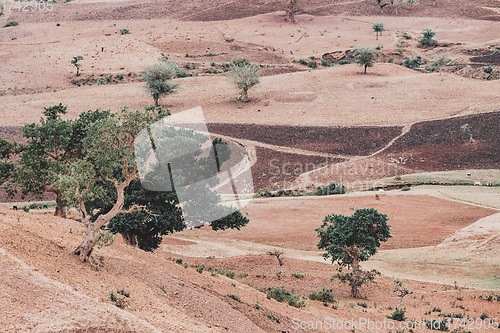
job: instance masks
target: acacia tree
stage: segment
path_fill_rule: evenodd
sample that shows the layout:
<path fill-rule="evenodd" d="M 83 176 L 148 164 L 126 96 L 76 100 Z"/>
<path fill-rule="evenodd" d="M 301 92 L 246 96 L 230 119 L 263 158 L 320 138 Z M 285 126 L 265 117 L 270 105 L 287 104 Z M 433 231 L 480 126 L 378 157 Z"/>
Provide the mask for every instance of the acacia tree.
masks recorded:
<path fill-rule="evenodd" d="M 351 289 L 351 296 L 355 298 L 359 296 L 359 287 L 364 284 L 368 284 L 374 281 L 375 275 L 381 274 L 375 270 L 367 271 L 363 271 L 360 266 L 360 262 L 367 260 L 377 252 L 378 247 L 390 237 L 390 228 L 387 223 L 388 219 L 386 215 L 380 213 L 373 208 L 356 210 L 352 216 L 336 215 L 328 215 L 324 218 L 323 223 L 320 228 L 315 229 L 320 239 L 317 248 L 327 250 L 323 255 L 324 258 L 331 258 L 332 264 L 336 262 L 338 266 L 338 274 L 333 277 L 343 282 L 349 282 Z M 351 272 L 343 273 L 344 268 L 351 269 Z"/>
<path fill-rule="evenodd" d="M 180 84 L 173 82 L 173 79 L 177 77 L 177 66 L 170 62 L 165 63 L 160 63 L 149 66 L 145 68 L 142 72 L 142 77 L 146 85 L 146 89 L 149 94 L 153 97 L 154 101 L 156 107 L 159 107 L 159 99 L 163 96 L 167 96 L 176 92 Z"/>
<path fill-rule="evenodd" d="M 372 25 L 372 29 L 375 33 L 376 31 L 376 38 L 378 41 L 379 32 L 381 36 L 382 34 L 382 32 L 386 30 L 384 24 L 385 23 L 373 23 Z"/>
<path fill-rule="evenodd" d="M 395 288 L 393 292 L 399 297 L 398 305 L 396 307 L 396 311 L 399 311 L 404 297 L 408 295 L 413 294 L 413 291 L 410 291 L 406 285 L 405 285 L 403 280 L 397 279 L 393 279 L 394 288 Z"/>
<path fill-rule="evenodd" d="M 259 67 L 255 65 L 250 63 L 247 59 L 241 59 L 246 61 L 235 62 L 231 62 L 230 67 L 230 71 L 227 75 L 228 79 L 240 90 L 240 95 L 238 100 L 242 102 L 247 102 L 250 100 L 248 96 L 248 90 L 256 85 L 261 82 L 258 73 L 257 74 Z"/>
<path fill-rule="evenodd" d="M 364 47 L 366 48 L 362 48 L 354 49 L 352 53 L 354 57 L 354 61 L 359 65 L 364 67 L 364 74 L 368 73 L 367 72 L 367 67 L 373 67 L 374 62 L 377 58 L 378 54 L 376 51 L 369 47 Z"/>

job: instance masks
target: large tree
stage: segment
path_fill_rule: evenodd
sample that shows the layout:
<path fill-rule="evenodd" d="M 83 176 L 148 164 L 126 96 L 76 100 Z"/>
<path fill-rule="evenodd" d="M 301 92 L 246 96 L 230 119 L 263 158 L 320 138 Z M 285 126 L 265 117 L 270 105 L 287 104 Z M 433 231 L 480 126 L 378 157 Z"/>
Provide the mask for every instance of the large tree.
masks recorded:
<path fill-rule="evenodd" d="M 61 116 L 67 113 L 67 107 L 61 104 L 44 108 L 43 117 L 39 123 L 30 123 L 22 126 L 22 134 L 27 142 L 23 144 L 17 143 L 9 152 L 17 157 L 13 161 L 4 163 L 4 168 L 9 168 L 9 178 L 3 180 L 4 187 L 11 196 L 20 190 L 23 197 L 30 195 L 36 198 L 41 198 L 45 192 L 53 192 L 56 196 L 56 216 L 66 217 L 66 210 L 67 200 L 55 184 L 58 177 L 68 171 L 68 165 L 73 161 L 82 158 L 82 140 L 86 135 L 85 131 L 89 123 L 106 116 L 110 112 L 98 110 L 83 112 L 77 120 L 64 120 Z"/>
<path fill-rule="evenodd" d="M 101 231 L 106 228 L 115 233 L 121 233 L 128 244 L 137 245 L 143 250 L 152 251 L 158 247 L 163 235 L 182 230 L 188 226 L 185 212 L 181 211 L 176 191 L 196 180 L 200 177 L 199 170 L 192 167 L 203 168 L 206 156 L 200 157 L 202 151 L 198 140 L 190 140 L 194 133 L 183 129 L 179 130 L 183 135 L 161 137 L 150 126 L 166 115 L 153 108 L 147 108 L 143 111 L 130 111 L 125 108 L 118 113 L 96 121 L 87 128 L 87 134 L 83 141 L 84 159 L 72 162 L 67 173 L 59 177 L 58 186 L 64 190 L 64 194 L 80 212 L 82 222 L 86 229 L 84 240 L 75 251 L 82 261 L 89 261 L 96 265 L 100 264 L 92 257 L 92 252 Z M 220 198 L 208 188 L 201 188 L 197 192 L 207 204 L 194 211 L 200 212 L 200 216 L 189 216 L 189 221 L 195 221 L 197 227 L 209 223 L 214 230 L 230 228 L 239 228 L 245 225 L 249 220 L 238 211 L 230 211 L 227 206 L 220 204 Z M 147 133 L 146 138 L 154 138 L 153 145 L 155 150 L 161 147 L 169 148 L 177 153 L 189 168 L 180 168 L 176 160 L 171 160 L 175 167 L 174 173 L 171 172 L 171 163 L 154 165 L 151 173 L 140 174 L 137 159 L 145 145 L 137 144 L 136 140 L 140 133 Z M 216 220 L 204 220 L 203 214 L 210 215 L 215 210 L 222 217 Z M 200 203 L 194 197 L 193 202 L 181 202 L 183 210 Z M 192 148 L 196 148 L 193 154 L 184 154 L 183 151 L 188 147 Z M 148 164 L 151 159 L 146 149 L 145 160 Z M 221 157 L 223 161 L 228 160 L 222 149 Z M 162 186 L 173 181 L 176 187 Z M 156 168 L 160 168 L 159 172 L 154 172 Z"/>
<path fill-rule="evenodd" d="M 388 219 L 386 215 L 380 213 L 371 207 L 370 209 L 358 209 L 351 216 L 337 215 L 327 215 L 324 220 L 320 228 L 315 229 L 320 239 L 317 247 L 326 251 L 323 255 L 324 258 L 331 258 L 332 263 L 337 263 L 339 272 L 335 277 L 340 279 L 343 282 L 349 282 L 351 287 L 351 294 L 355 299 L 359 294 L 359 287 L 364 284 L 367 284 L 373 281 L 378 272 L 374 270 L 370 271 L 363 271 L 360 266 L 360 262 L 367 260 L 376 253 L 381 244 L 391 237 L 390 232 L 390 228 L 387 223 Z M 349 268 L 352 272 L 343 273 L 343 268 Z"/>

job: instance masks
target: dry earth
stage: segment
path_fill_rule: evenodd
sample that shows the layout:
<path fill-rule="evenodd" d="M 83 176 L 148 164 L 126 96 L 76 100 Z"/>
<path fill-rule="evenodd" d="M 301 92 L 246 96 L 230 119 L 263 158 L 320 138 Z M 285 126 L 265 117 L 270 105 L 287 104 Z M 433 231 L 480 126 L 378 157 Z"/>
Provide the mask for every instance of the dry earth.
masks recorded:
<path fill-rule="evenodd" d="M 68 105 L 70 119 L 89 109 L 141 108 L 153 102 L 145 92 L 139 74 L 144 66 L 167 58 L 195 76 L 180 79 L 182 90 L 162 100 L 162 106 L 175 113 L 201 105 L 213 131 L 247 147 L 256 189 L 302 187 L 342 181 L 352 189 L 386 185 L 401 186 L 406 179 L 440 179 L 464 182 L 464 173 L 473 172 L 468 180 L 499 183 L 499 118 L 500 80 L 488 80 L 483 70 L 488 64 L 500 71 L 499 0 L 422 0 L 418 6 L 382 9 L 373 1 L 304 0 L 296 23 L 287 22 L 275 2 L 259 0 L 216 0 L 209 3 L 192 0 L 110 1 L 76 0 L 54 4 L 54 11 L 17 12 L 7 0 L 0 22 L 19 21 L 19 26 L 0 28 L 0 133 L 6 138 L 19 138 L 19 126 L 41 119 L 43 107 L 61 103 Z M 489 295 L 497 299 L 500 286 L 498 188 L 413 187 L 410 192 L 391 192 L 376 202 L 373 193 L 331 197 L 257 199 L 244 208 L 252 221 L 243 230 L 218 233 L 200 229 L 169 237 L 158 251 L 149 254 L 124 245 L 119 238 L 112 246 L 96 250 L 104 263 L 99 271 L 78 261 L 72 252 L 82 238 L 83 227 L 77 221 L 52 218 L 48 212 L 23 213 L 0 208 L 0 313 L 0 332 L 295 332 L 293 319 L 318 322 L 328 318 L 386 320 L 397 302 L 390 277 L 404 277 L 413 293 L 402 302 L 408 317 L 416 320 L 444 318 L 432 308 L 441 308 L 443 313 L 462 313 L 465 318 L 500 317 L 498 301 L 486 301 Z M 360 207 L 374 207 L 389 215 L 394 236 L 365 267 L 382 271 L 378 284 L 362 288 L 365 300 L 350 299 L 347 286 L 329 280 L 336 268 L 323 260 L 315 248 L 315 229 L 327 213 L 347 213 Z M 323 54 L 379 44 L 381 59 L 365 76 L 355 64 L 312 69 L 297 62 L 301 59 L 320 61 Z M 251 103 L 236 103 L 237 92 L 222 74 L 225 62 L 244 56 L 261 65 L 261 84 L 250 91 Z M 306 297 L 313 289 L 332 288 L 339 305 L 337 310 L 309 300 L 302 310 L 271 300 L 253 287 L 284 287 Z M 421 55 L 426 65 L 444 54 L 453 60 L 439 72 L 429 73 L 400 66 L 403 57 Z M 240 275 L 233 279 L 173 263 L 173 258 L 183 258 L 187 263 L 229 269 Z M 285 278 L 275 279 L 277 264 L 265 252 L 276 247 L 285 247 Z M 432 28 L 440 45 L 432 48 L 417 48 L 421 29 Z M 109 294 L 123 288 L 131 292 L 127 307 L 120 309 L 109 300 Z M 82 75 L 76 78 L 70 59 L 82 55 Z M 383 21 L 387 30 L 376 40 L 370 24 Z M 459 128 L 468 122 L 475 142 L 467 142 Z M 469 325 L 465 331 L 492 331 Z M 110 84 L 96 85 L 99 78 L 109 78 Z M 389 331 L 360 328 L 360 332 Z M 130 34 L 120 34 L 120 29 L 129 29 Z M 311 167 L 324 168 L 307 174 Z M 304 274 L 303 278 L 292 277 L 292 273 Z M 431 171 L 450 171 L 446 173 L 420 173 Z M 242 302 L 228 297 L 237 294 Z M 449 327 L 458 328 L 456 319 Z"/>

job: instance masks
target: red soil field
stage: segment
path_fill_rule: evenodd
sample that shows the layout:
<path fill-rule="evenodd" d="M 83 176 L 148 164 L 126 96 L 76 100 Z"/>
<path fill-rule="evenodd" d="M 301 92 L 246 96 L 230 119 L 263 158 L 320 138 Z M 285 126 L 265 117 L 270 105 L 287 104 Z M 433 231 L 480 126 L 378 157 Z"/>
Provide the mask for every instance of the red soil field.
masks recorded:
<path fill-rule="evenodd" d="M 426 196 L 416 195 L 381 196 L 380 200 L 375 200 L 374 194 L 369 196 L 336 196 L 301 198 L 296 200 L 292 198 L 277 198 L 262 200 L 255 200 L 241 210 L 247 213 L 250 220 L 249 224 L 240 230 L 231 230 L 215 232 L 207 227 L 183 232 L 187 235 L 196 235 L 208 237 L 227 238 L 278 246 L 301 250 L 317 250 L 318 237 L 314 229 L 320 227 L 325 216 L 329 214 L 351 214 L 353 209 L 368 208 L 374 208 L 390 217 L 389 222 L 391 229 L 392 238 L 382 244 L 381 249 L 413 248 L 437 245 L 445 238 L 457 230 L 469 225 L 481 218 L 488 216 L 498 211 Z"/>

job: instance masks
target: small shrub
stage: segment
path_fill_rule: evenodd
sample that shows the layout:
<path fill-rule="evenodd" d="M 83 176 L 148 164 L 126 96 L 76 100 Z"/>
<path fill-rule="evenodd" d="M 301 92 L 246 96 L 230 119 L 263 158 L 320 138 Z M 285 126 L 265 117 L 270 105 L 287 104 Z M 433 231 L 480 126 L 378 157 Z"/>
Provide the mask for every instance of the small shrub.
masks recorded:
<path fill-rule="evenodd" d="M 165 293 L 167 293 L 167 291 L 165 287 L 166 286 L 160 286 L 160 289 Z"/>
<path fill-rule="evenodd" d="M 332 292 L 332 289 L 323 288 L 322 290 L 314 291 L 312 292 L 308 295 L 309 299 L 314 300 L 320 301 L 328 303 L 334 303 L 338 302 L 336 301 Z"/>
<path fill-rule="evenodd" d="M 36 203 L 31 203 L 30 205 L 29 203 L 29 208 L 32 209 L 37 209 L 38 208 L 38 204 Z"/>
<path fill-rule="evenodd" d="M 368 308 L 368 306 L 366 302 L 357 302 L 357 305 L 364 308 Z"/>
<path fill-rule="evenodd" d="M 120 29 L 120 34 L 123 35 L 128 34 L 130 33 L 129 29 L 123 28 L 125 29 Z"/>
<path fill-rule="evenodd" d="M 317 68 L 318 66 L 317 62 L 315 61 L 311 61 L 307 63 L 308 67 L 313 68 Z"/>
<path fill-rule="evenodd" d="M 332 182 L 334 183 L 332 183 L 325 187 L 317 187 L 315 193 L 314 191 L 314 195 L 319 196 L 335 194 L 345 194 L 345 187 L 343 184 L 339 184 Z"/>
<path fill-rule="evenodd" d="M 22 210 L 26 212 L 29 212 L 30 210 L 29 206 L 25 205 L 21 207 Z"/>
<path fill-rule="evenodd" d="M 280 321 L 280 319 L 270 314 L 264 313 L 263 315 L 267 317 L 272 320 L 276 321 L 279 325 Z"/>
<path fill-rule="evenodd" d="M 341 60 L 337 63 L 340 65 L 352 64 L 351 63 L 351 61 L 347 60 Z"/>
<path fill-rule="evenodd" d="M 441 308 L 435 307 L 430 311 L 435 312 L 440 312 L 443 310 L 439 309 Z"/>
<path fill-rule="evenodd" d="M 125 308 L 128 304 L 128 302 L 125 297 L 119 297 L 114 294 L 115 293 L 110 293 L 109 299 L 113 302 L 114 302 L 115 306 L 119 307 L 120 308 Z"/>
<path fill-rule="evenodd" d="M 120 289 L 122 290 L 118 290 L 117 293 L 122 295 L 126 297 L 130 297 L 130 293 L 125 290 L 126 289 Z"/>
<path fill-rule="evenodd" d="M 106 85 L 108 82 L 109 81 L 105 78 L 99 78 L 97 81 L 97 85 Z"/>
<path fill-rule="evenodd" d="M 216 63 L 212 61 L 210 64 L 213 68 L 214 67 L 216 66 Z"/>
<path fill-rule="evenodd" d="M 293 306 L 299 308 L 305 307 L 305 303 L 302 299 L 302 297 L 294 294 L 293 291 L 291 292 L 286 291 L 282 286 L 281 290 L 280 288 L 275 288 L 273 289 L 269 287 L 267 288 L 260 291 L 262 291 L 266 293 L 268 299 L 272 298 L 278 301 L 279 302 L 283 302 L 287 303 L 291 306 Z"/>
<path fill-rule="evenodd" d="M 401 310 L 396 310 L 389 316 L 387 316 L 387 318 L 398 321 L 405 321 L 406 319 L 405 315 L 405 311 Z"/>
<path fill-rule="evenodd" d="M 400 190 L 404 191 L 408 191 L 411 190 L 411 187 L 407 185 L 406 185 Z"/>
<path fill-rule="evenodd" d="M 410 36 L 407 32 L 403 32 L 403 37 L 407 39 L 411 39 L 412 38 L 411 35 Z"/>
<path fill-rule="evenodd" d="M 489 317 L 486 313 L 482 312 L 484 313 L 480 316 L 480 319 L 484 321 L 484 320 L 489 318 Z"/>
<path fill-rule="evenodd" d="M 421 63 L 422 57 L 418 55 L 419 56 L 411 57 L 405 56 L 403 59 L 402 66 L 414 69 L 419 67 Z"/>
<path fill-rule="evenodd" d="M 19 23 L 16 21 L 7 21 L 4 26 L 4 28 L 8 27 L 17 26 Z"/>
<path fill-rule="evenodd" d="M 183 262 L 183 259 L 181 258 L 177 258 L 176 260 L 175 258 L 175 263 L 180 264 L 184 263 Z"/>
<path fill-rule="evenodd" d="M 296 273 L 292 273 L 291 276 L 295 278 L 304 278 L 305 276 L 304 274 Z"/>
<path fill-rule="evenodd" d="M 331 66 L 330 62 L 325 59 L 322 59 L 321 64 L 321 65 L 325 67 L 329 67 Z"/>
<path fill-rule="evenodd" d="M 487 74 L 492 74 L 494 70 L 492 66 L 491 68 L 491 65 L 489 65 L 482 70 Z"/>
<path fill-rule="evenodd" d="M 308 65 L 308 64 L 307 60 L 301 59 L 299 59 L 299 63 L 304 65 Z"/>
<path fill-rule="evenodd" d="M 260 310 L 260 306 L 257 302 L 255 305 L 255 309 Z"/>
<path fill-rule="evenodd" d="M 232 294 L 227 294 L 227 296 L 238 302 L 242 303 L 242 302 L 239 296 Z"/>
<path fill-rule="evenodd" d="M 56 23 L 56 26 L 60 26 L 60 23 Z"/>

